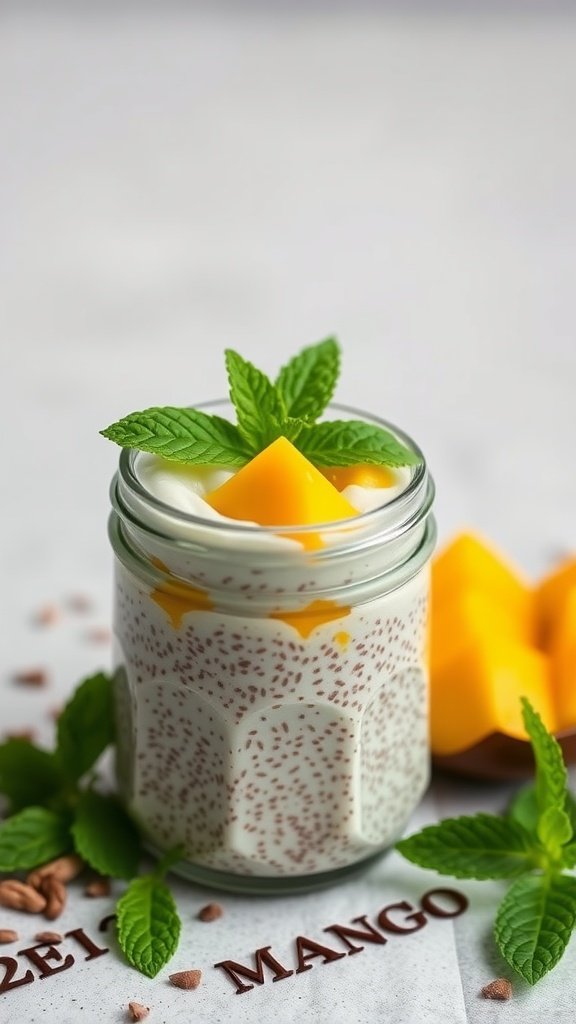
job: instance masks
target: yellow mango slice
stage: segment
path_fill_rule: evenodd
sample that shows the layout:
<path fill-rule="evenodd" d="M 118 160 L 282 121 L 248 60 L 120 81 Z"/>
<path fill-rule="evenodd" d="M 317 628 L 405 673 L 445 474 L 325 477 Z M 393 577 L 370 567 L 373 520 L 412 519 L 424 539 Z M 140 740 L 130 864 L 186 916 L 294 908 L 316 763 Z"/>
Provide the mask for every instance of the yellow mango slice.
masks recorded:
<path fill-rule="evenodd" d="M 384 488 L 394 486 L 397 482 L 393 472 L 388 467 L 363 464 L 349 467 L 319 467 L 320 472 L 340 491 L 344 490 L 347 486 L 353 485 L 370 488 Z"/>
<path fill-rule="evenodd" d="M 576 727 L 576 585 L 568 593 L 565 597 L 561 614 L 555 625 L 550 648 L 552 671 L 552 683 L 558 718 L 558 726 L 560 730 Z"/>
<path fill-rule="evenodd" d="M 236 519 L 249 520 L 265 526 L 290 526 L 328 523 L 356 516 L 358 512 L 319 471 L 285 437 L 281 436 L 205 499 L 220 514 Z"/>
<path fill-rule="evenodd" d="M 470 589 L 459 592 L 443 601 L 432 602 L 431 611 L 430 657 L 431 671 L 435 671 L 472 643 L 490 643 L 495 637 L 530 645 L 532 641 L 532 623 L 513 609 L 481 590 Z"/>
<path fill-rule="evenodd" d="M 493 732 L 498 732 L 520 739 L 527 739 L 522 719 L 520 697 L 525 695 L 540 714 L 546 727 L 552 731 L 557 729 L 557 720 L 551 696 L 549 660 L 542 653 L 531 647 L 500 640 L 485 641 L 481 643 L 473 642 L 431 676 L 431 745 L 433 753 L 440 755 L 454 754 L 465 750 Z"/>
<path fill-rule="evenodd" d="M 551 641 L 554 630 L 554 624 L 561 616 L 564 603 L 570 590 L 576 586 L 576 558 L 571 558 L 562 563 L 557 569 L 542 579 L 536 590 L 535 598 L 540 630 L 540 642 L 545 649 Z"/>
<path fill-rule="evenodd" d="M 435 559 L 432 566 L 432 601 L 438 603 L 448 600 L 452 596 L 470 589 L 486 593 L 491 599 L 508 608 L 510 612 L 522 617 L 527 622 L 533 622 L 533 597 L 529 588 L 519 575 L 490 547 L 477 536 L 464 533 L 451 542 Z"/>

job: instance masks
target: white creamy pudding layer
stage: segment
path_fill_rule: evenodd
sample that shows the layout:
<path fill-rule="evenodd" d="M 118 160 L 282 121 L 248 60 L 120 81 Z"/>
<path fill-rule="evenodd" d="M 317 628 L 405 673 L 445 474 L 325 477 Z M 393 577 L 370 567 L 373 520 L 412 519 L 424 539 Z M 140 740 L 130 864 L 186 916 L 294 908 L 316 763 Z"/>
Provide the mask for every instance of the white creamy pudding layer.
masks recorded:
<path fill-rule="evenodd" d="M 188 466 L 170 462 L 155 455 L 142 453 L 137 457 L 136 468 L 137 476 L 147 491 L 170 508 L 201 518 L 246 526 L 255 526 L 258 524 L 245 520 L 232 519 L 221 515 L 210 506 L 205 497 L 232 477 L 236 471 L 210 466 Z M 390 471 L 396 480 L 393 486 L 383 488 L 363 487 L 352 485 L 345 488 L 341 493 L 360 514 L 368 512 L 388 504 L 406 489 L 411 477 L 410 469 L 399 468 Z"/>
<path fill-rule="evenodd" d="M 419 546 L 418 536 L 369 546 L 372 515 L 367 516 L 358 552 L 329 547 L 369 514 L 404 494 L 414 471 L 398 469 L 396 485 L 380 489 L 349 487 L 343 492 L 360 516 L 325 528 L 321 551 L 305 550 L 285 526 L 278 532 L 219 516 L 203 498 L 231 475 L 224 470 L 187 468 L 139 453 L 135 461 L 137 479 L 155 502 L 135 498 L 125 522 L 130 529 L 137 518 L 146 528 L 134 528 L 133 548 L 144 552 L 155 575 L 148 576 L 120 553 L 116 565 L 116 634 L 119 776 L 125 799 L 156 849 L 184 844 L 190 877 L 210 882 L 210 872 L 281 879 L 300 878 L 346 867 L 379 852 L 397 838 L 428 783 L 427 688 L 424 661 L 428 583 L 428 568 L 421 561 L 410 575 L 382 584 L 383 571 Z"/>

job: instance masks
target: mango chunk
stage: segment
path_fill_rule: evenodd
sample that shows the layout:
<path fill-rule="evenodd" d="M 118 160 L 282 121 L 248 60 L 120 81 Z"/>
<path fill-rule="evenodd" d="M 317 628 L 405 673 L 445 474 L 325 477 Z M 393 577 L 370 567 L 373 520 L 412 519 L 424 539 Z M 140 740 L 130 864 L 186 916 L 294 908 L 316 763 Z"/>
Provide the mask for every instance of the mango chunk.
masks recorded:
<path fill-rule="evenodd" d="M 558 728 L 562 730 L 576 727 L 576 585 L 566 595 L 560 616 L 555 626 L 550 649 L 552 669 L 552 682 L 558 717 Z"/>
<path fill-rule="evenodd" d="M 292 526 L 327 523 L 354 517 L 359 513 L 320 472 L 285 437 L 280 437 L 242 468 L 236 474 L 206 497 L 206 501 L 219 513 L 232 518 L 252 521 L 265 526 Z"/>
<path fill-rule="evenodd" d="M 460 535 L 441 552 L 434 561 L 432 568 L 432 601 L 438 603 L 448 599 L 453 595 L 471 589 L 486 593 L 494 601 L 504 606 L 528 622 L 533 622 L 533 598 L 530 589 L 522 579 L 506 562 L 478 537 L 465 533 Z"/>
<path fill-rule="evenodd" d="M 353 485 L 370 488 L 385 488 L 394 486 L 397 481 L 392 470 L 384 466 L 362 464 L 348 467 L 319 467 L 320 471 L 338 491 L 342 491 L 348 486 Z"/>
<path fill-rule="evenodd" d="M 495 637 L 529 645 L 532 641 L 532 623 L 512 609 L 481 590 L 468 589 L 457 593 L 443 601 L 432 602 L 431 613 L 430 657 L 431 672 L 435 673 L 446 661 L 450 661 L 458 652 L 474 643 L 490 643 Z"/>
<path fill-rule="evenodd" d="M 561 618 L 563 606 L 571 589 L 576 586 L 576 558 L 571 558 L 562 563 L 557 569 L 542 579 L 536 590 L 535 599 L 540 628 L 540 642 L 546 648 L 551 641 L 555 623 Z"/>
<path fill-rule="evenodd" d="M 540 714 L 547 728 L 554 732 L 558 726 L 551 695 L 548 658 L 534 648 L 501 640 L 485 641 L 481 643 L 473 642 L 433 674 L 431 682 L 431 746 L 434 754 L 445 755 L 461 752 L 496 731 L 519 739 L 527 739 L 522 719 L 520 698 L 525 695 Z"/>

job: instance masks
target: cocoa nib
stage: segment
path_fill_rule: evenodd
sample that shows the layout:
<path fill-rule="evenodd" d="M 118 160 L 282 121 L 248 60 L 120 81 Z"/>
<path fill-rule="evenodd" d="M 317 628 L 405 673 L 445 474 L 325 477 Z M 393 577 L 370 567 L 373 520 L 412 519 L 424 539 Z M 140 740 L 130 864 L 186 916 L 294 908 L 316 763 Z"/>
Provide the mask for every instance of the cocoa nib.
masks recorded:
<path fill-rule="evenodd" d="M 494 980 L 482 988 L 481 993 L 484 998 L 503 1001 L 511 998 L 512 994 L 512 986 L 509 980 L 504 978 L 499 978 Z"/>
<path fill-rule="evenodd" d="M 41 931 L 35 935 L 35 941 L 45 944 L 57 944 L 63 941 L 63 937 L 61 933 L 54 931 Z"/>
<path fill-rule="evenodd" d="M 192 969 L 171 974 L 169 977 L 171 984 L 179 988 L 188 990 L 195 989 L 200 985 L 202 972 L 199 970 Z"/>
<path fill-rule="evenodd" d="M 223 915 L 223 909 L 221 905 L 217 903 L 210 903 L 205 906 L 199 911 L 198 916 L 199 920 L 206 922 L 211 922 L 219 918 Z"/>
<path fill-rule="evenodd" d="M 131 1021 L 142 1021 L 150 1014 L 150 1008 L 143 1005 L 143 1004 L 136 1002 L 130 1002 L 128 1005 L 128 1009 Z"/>
<path fill-rule="evenodd" d="M 14 942 L 19 939 L 19 935 L 16 931 L 9 929 L 0 929 L 0 944 L 6 944 Z"/>
<path fill-rule="evenodd" d="M 31 668 L 29 669 L 19 670 L 13 674 L 14 681 L 19 684 L 34 687 L 40 687 L 46 685 L 48 678 L 46 671 L 40 668 Z"/>
<path fill-rule="evenodd" d="M 85 895 L 92 898 L 105 897 L 109 896 L 111 891 L 111 883 L 109 878 L 105 877 L 96 877 L 87 883 L 84 890 Z"/>

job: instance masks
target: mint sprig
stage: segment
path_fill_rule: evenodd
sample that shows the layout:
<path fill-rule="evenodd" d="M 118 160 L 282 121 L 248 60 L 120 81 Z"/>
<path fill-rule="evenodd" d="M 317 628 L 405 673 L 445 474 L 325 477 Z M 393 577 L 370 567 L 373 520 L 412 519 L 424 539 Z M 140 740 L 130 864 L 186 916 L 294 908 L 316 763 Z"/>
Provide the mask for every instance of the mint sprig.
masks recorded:
<path fill-rule="evenodd" d="M 340 369 L 340 350 L 336 339 L 328 338 L 318 344 L 306 347 L 281 369 L 275 382 L 231 348 L 225 351 L 230 397 L 237 416 L 237 426 L 222 418 L 192 408 L 154 407 L 130 414 L 101 431 L 102 435 L 121 446 L 153 453 L 169 460 L 188 465 L 216 465 L 234 468 L 243 466 L 280 436 L 286 437 L 316 466 L 351 466 L 365 463 L 398 467 L 419 464 L 421 458 L 401 443 L 388 431 L 375 425 L 353 420 L 316 423 L 333 396 Z"/>
<path fill-rule="evenodd" d="M 111 678 L 103 673 L 97 673 L 80 683 L 65 706 L 58 720 L 56 749 L 52 752 L 40 749 L 28 741 L 11 739 L 0 745 L 0 793 L 8 798 L 12 813 L 0 825 L 0 872 L 28 871 L 62 855 L 74 852 L 101 874 L 131 881 L 118 904 L 119 942 L 129 961 L 151 978 L 171 956 L 178 943 L 180 924 L 173 898 L 164 880 L 165 872 L 184 854 L 181 848 L 170 850 L 151 875 L 135 878 L 142 851 L 139 829 L 115 796 L 97 791 L 96 765 L 100 757 L 114 741 L 113 684 Z"/>
<path fill-rule="evenodd" d="M 576 865 L 576 844 L 573 840 L 576 823 L 576 803 L 567 789 L 567 773 L 560 746 L 546 729 L 540 717 L 526 698 L 522 698 L 523 721 L 533 749 L 536 766 L 536 782 L 518 793 L 506 817 L 484 814 L 447 819 L 399 842 L 396 849 L 414 864 L 460 878 L 491 879 L 516 879 L 498 908 L 494 932 L 497 945 L 508 964 L 531 984 L 535 984 L 559 962 L 576 924 L 576 878 L 562 873 Z"/>

